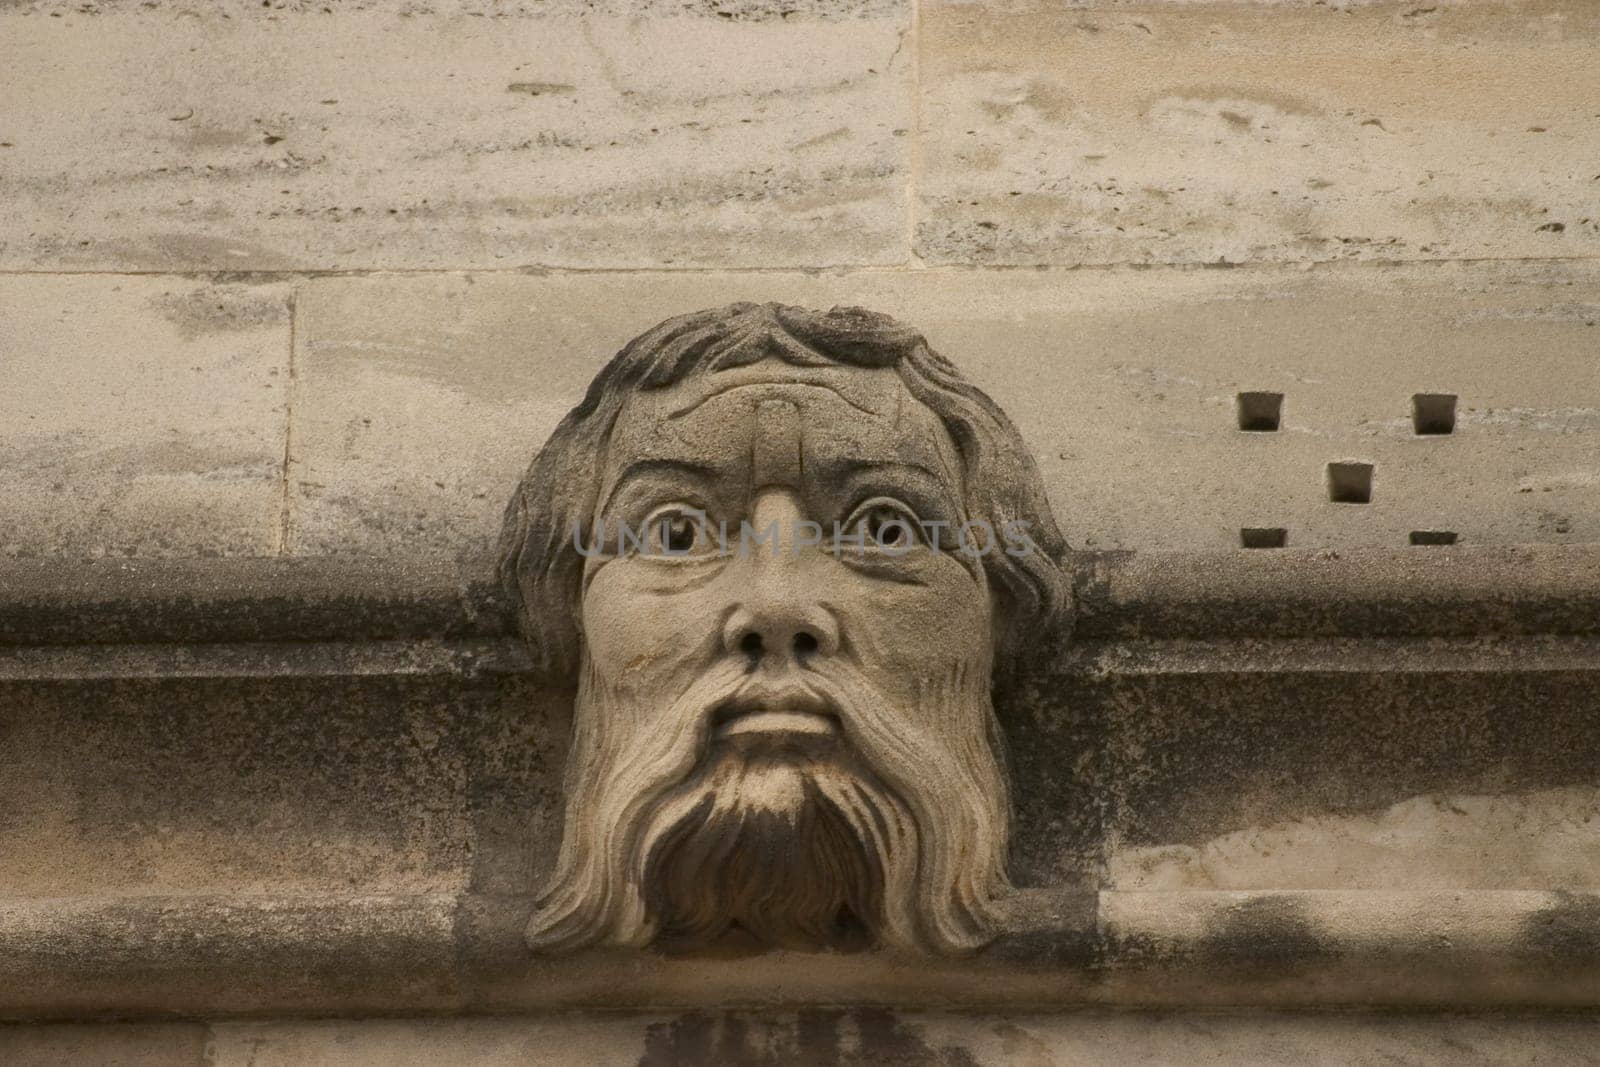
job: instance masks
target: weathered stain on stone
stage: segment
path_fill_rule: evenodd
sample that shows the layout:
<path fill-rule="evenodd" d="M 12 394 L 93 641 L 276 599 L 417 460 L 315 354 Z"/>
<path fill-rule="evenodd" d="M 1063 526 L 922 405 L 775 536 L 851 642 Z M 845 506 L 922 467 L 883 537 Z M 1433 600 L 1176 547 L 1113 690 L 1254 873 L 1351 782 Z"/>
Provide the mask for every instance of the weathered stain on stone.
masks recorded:
<path fill-rule="evenodd" d="M 279 328 L 287 323 L 290 312 L 288 296 L 284 291 L 268 292 L 236 285 L 217 285 L 208 287 L 165 292 L 150 299 L 151 310 L 173 323 L 186 341 L 208 333 L 222 333 L 266 327 Z"/>
<path fill-rule="evenodd" d="M 1529 952 L 1556 964 L 1591 963 L 1600 957 L 1600 896 L 1589 892 L 1561 891 L 1553 894 L 1553 903 L 1529 917 L 1521 932 L 1521 945 Z"/>
<path fill-rule="evenodd" d="M 1105 787 L 1112 797 L 1107 829 L 1135 845 L 1198 844 L 1213 836 L 1201 827 L 1243 827 L 1319 814 L 1359 813 L 1427 792 L 1498 793 L 1523 788 L 1593 785 L 1600 762 L 1600 704 L 1581 673 L 1543 672 L 1400 673 L 1387 670 L 1370 673 L 1198 674 L 1110 681 L 1105 698 L 1111 699 Z"/>
<path fill-rule="evenodd" d="M 1600 883 L 1600 788 L 1574 787 L 1498 795 L 1426 794 L 1369 814 L 1353 815 L 1324 814 L 1235 831 L 1196 846 L 1174 845 L 1117 848 L 1111 853 L 1107 882 L 1127 890 L 1367 889 L 1371 890 L 1478 889 L 1581 889 Z"/>
<path fill-rule="evenodd" d="M 1217 965 L 1264 970 L 1280 973 L 1303 972 L 1338 956 L 1338 949 L 1309 917 L 1302 902 L 1286 897 L 1271 896 L 1251 898 L 1226 911 L 1220 921 L 1211 926 L 1195 946 L 1196 953 Z"/>

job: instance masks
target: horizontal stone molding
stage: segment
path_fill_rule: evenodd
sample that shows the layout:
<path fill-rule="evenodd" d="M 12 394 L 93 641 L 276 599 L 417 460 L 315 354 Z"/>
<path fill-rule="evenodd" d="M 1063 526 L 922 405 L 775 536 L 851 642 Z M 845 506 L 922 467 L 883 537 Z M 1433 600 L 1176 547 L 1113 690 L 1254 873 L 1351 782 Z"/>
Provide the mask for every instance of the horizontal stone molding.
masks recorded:
<path fill-rule="evenodd" d="M 1087 557 L 1078 584 L 1078 632 L 1085 637 L 1146 637 L 1459 636 L 1513 633 L 1600 633 L 1600 545 L 1520 546 L 1452 546 L 1443 552 L 1429 549 L 1259 550 L 1224 553 L 1108 553 Z"/>
<path fill-rule="evenodd" d="M 1463 1016 L 1453 1012 L 1347 1012 L 1086 1009 L 1068 1012 L 897 1011 L 880 1007 L 829 1006 L 783 1011 L 594 1012 L 459 1018 L 257 1019 L 114 1023 L 51 1023 L 0 1028 L 0 1058 L 31 1064 L 116 1063 L 133 1067 L 284 1067 L 331 1062 L 343 1067 L 396 1067 L 448 1063 L 473 1067 L 525 1067 L 528 1062 L 645 1064 L 766 1061 L 776 1054 L 793 1063 L 960 1063 L 981 1067 L 1007 1067 L 1018 1062 L 1057 1064 L 1188 1063 L 1201 1053 L 1215 1063 L 1593 1063 L 1600 1020 L 1586 1013 Z"/>
<path fill-rule="evenodd" d="M 1080 643 L 1055 664 L 1061 671 L 1098 676 L 1177 675 L 1181 674 L 1274 675 L 1301 673 L 1395 674 L 1458 673 L 1527 674 L 1545 672 L 1600 673 L 1600 638 L 1581 636 L 1518 636 L 1497 638 L 1489 648 L 1479 638 L 1281 638 L 1202 640 L 1090 640 Z M 205 678 L 264 679 L 290 677 L 423 676 L 475 677 L 487 674 L 532 672 L 533 658 L 517 639 L 506 638 L 179 644 L 85 644 L 0 647 L 0 681 L 84 681 L 129 678 L 201 679 Z"/>
<path fill-rule="evenodd" d="M 97 644 L 0 647 L 0 681 L 85 681 L 136 678 L 179 679 L 253 679 L 382 676 L 439 676 L 470 677 L 488 673 L 522 673 L 533 669 L 526 647 L 511 638 L 441 640 L 420 638 L 400 640 L 217 643 L 197 644 Z"/>
<path fill-rule="evenodd" d="M 853 1003 L 924 1007 L 958 1002 L 967 1007 L 1017 1010 L 1087 1004 L 1248 1006 L 1591 1007 L 1600 1003 L 1600 894 L 1587 892 L 1471 891 L 1397 892 L 1141 892 L 1023 893 L 1017 902 L 1018 929 L 977 960 L 931 963 L 880 956 L 773 954 L 717 961 L 600 952 L 576 960 L 550 961 L 528 956 L 519 933 L 532 900 L 467 894 L 126 897 L 0 900 L 0 1014 L 13 1018 L 183 1015 L 388 1014 L 531 1010 L 781 1006 L 833 1003 L 846 987 Z"/>

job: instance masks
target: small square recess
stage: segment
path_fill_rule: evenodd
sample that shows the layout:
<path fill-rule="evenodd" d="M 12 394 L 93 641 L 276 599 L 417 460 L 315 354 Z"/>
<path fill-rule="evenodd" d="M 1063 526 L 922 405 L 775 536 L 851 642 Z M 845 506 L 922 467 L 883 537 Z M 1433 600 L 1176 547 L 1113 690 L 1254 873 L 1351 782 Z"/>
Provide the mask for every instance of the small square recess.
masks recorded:
<path fill-rule="evenodd" d="M 1438 546 L 1453 545 L 1458 542 L 1458 534 L 1452 531 L 1428 530 L 1410 531 L 1409 538 L 1409 543 L 1414 546 Z"/>
<path fill-rule="evenodd" d="M 1327 485 L 1329 500 L 1338 503 L 1365 504 L 1370 503 L 1372 494 L 1373 465 L 1369 463 L 1346 461 L 1327 464 Z"/>
<path fill-rule="evenodd" d="M 1412 397 L 1412 418 L 1414 433 L 1423 436 L 1448 435 L 1453 433 L 1455 427 L 1457 396 L 1452 394 L 1419 394 Z"/>
<path fill-rule="evenodd" d="M 1287 541 L 1287 532 L 1285 528 L 1240 528 L 1240 539 L 1242 547 L 1249 549 L 1258 549 L 1281 548 L 1285 546 Z"/>
<path fill-rule="evenodd" d="M 1283 394 L 1272 392 L 1239 392 L 1236 399 L 1238 427 L 1242 432 L 1277 432 L 1280 428 Z"/>

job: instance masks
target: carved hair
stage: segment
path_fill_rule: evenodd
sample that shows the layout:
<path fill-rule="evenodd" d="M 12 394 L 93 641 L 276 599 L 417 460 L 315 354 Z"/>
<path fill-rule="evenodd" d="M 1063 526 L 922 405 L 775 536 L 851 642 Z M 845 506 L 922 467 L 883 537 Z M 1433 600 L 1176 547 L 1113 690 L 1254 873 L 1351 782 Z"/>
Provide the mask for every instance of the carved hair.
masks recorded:
<path fill-rule="evenodd" d="M 580 664 L 579 599 L 584 561 L 573 544 L 572 529 L 591 530 L 608 439 L 627 399 L 633 393 L 669 387 L 688 378 L 775 357 L 797 366 L 895 367 L 910 392 L 940 418 L 961 457 L 966 513 L 1000 531 L 1008 522 L 1021 521 L 1037 550 L 1020 556 L 988 551 L 981 559 L 1000 602 L 1001 631 L 995 666 L 1007 672 L 1029 640 L 1063 632 L 1071 617 L 1070 581 L 1062 566 L 1067 548 L 1051 513 L 1040 478 L 1028 448 L 1000 407 L 930 348 L 919 332 L 885 315 L 860 308 L 836 307 L 826 312 L 777 304 L 738 303 L 671 318 L 633 340 L 595 377 L 583 401 L 565 417 L 532 464 L 509 505 L 500 542 L 501 580 L 539 664 L 550 676 L 575 681 Z"/>

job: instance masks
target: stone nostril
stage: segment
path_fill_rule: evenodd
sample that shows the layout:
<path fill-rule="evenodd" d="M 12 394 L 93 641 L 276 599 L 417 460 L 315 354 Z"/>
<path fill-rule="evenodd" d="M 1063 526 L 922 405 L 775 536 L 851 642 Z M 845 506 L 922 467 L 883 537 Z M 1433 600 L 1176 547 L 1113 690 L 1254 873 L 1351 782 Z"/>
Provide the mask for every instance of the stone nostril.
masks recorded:
<path fill-rule="evenodd" d="M 753 658 L 759 658 L 763 652 L 763 640 L 759 633 L 752 631 L 745 634 L 739 643 L 740 650 Z"/>
<path fill-rule="evenodd" d="M 802 631 L 796 634 L 793 639 L 793 647 L 797 657 L 803 658 L 811 656 L 818 651 L 819 645 L 817 638 L 811 633 Z"/>

